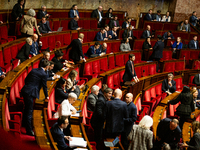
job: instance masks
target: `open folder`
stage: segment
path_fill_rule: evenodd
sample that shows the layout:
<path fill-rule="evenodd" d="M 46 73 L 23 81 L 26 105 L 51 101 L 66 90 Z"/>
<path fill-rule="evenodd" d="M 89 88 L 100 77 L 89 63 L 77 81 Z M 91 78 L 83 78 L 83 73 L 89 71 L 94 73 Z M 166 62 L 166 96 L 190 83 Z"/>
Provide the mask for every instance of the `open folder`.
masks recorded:
<path fill-rule="evenodd" d="M 72 141 L 69 141 L 69 145 L 71 148 L 76 147 L 86 147 L 87 146 L 87 142 L 82 138 L 78 137 L 71 137 Z"/>

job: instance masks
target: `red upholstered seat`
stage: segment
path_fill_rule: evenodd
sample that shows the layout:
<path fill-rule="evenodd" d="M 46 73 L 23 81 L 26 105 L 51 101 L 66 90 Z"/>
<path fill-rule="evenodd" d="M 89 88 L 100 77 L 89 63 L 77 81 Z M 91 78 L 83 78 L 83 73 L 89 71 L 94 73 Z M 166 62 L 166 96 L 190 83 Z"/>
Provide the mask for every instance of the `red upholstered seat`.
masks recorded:
<path fill-rule="evenodd" d="M 78 39 L 78 32 L 75 32 L 71 33 L 72 37 L 71 35 L 71 40 Z"/>
<path fill-rule="evenodd" d="M 109 88 L 114 89 L 114 84 L 113 75 L 111 75 L 107 77 L 107 84 Z"/>
<path fill-rule="evenodd" d="M 133 48 L 135 50 L 142 50 L 142 45 L 143 47 L 144 40 L 135 40 Z"/>
<path fill-rule="evenodd" d="M 94 40 L 96 35 L 94 31 L 88 31 L 87 34 L 87 42 L 95 41 Z"/>
<path fill-rule="evenodd" d="M 116 67 L 120 67 L 125 65 L 124 62 L 124 55 L 122 54 L 118 55 L 115 55 L 115 61 L 116 59 L 115 64 Z"/>
<path fill-rule="evenodd" d="M 88 80 L 92 79 L 93 78 L 97 78 L 98 74 L 94 73 L 93 72 L 93 67 L 92 69 L 93 65 L 92 67 L 92 62 L 87 62 L 89 63 L 85 63 L 84 72 L 84 73 L 83 77 L 88 78 Z"/>
<path fill-rule="evenodd" d="M 188 34 L 187 32 L 182 32 L 178 35 L 182 38 L 180 39 L 186 39 L 187 40 L 189 35 Z"/>
<path fill-rule="evenodd" d="M 158 40 L 151 40 L 151 42 L 152 48 L 154 46 L 157 41 Z"/>
<path fill-rule="evenodd" d="M 134 29 L 133 31 L 133 35 L 138 39 L 140 39 L 142 35 L 144 30 L 142 30 Z"/>
<path fill-rule="evenodd" d="M 176 109 L 179 105 L 180 103 L 181 102 L 177 103 L 176 105 L 171 105 L 170 103 L 169 107 L 169 111 L 168 111 L 169 113 L 168 117 L 170 118 L 171 117 L 177 117 L 179 116 L 175 115 Z"/>
<path fill-rule="evenodd" d="M 157 97 L 158 95 L 162 95 L 162 84 L 159 84 L 155 86 L 156 93 Z"/>
<path fill-rule="evenodd" d="M 8 48 L 3 49 L 4 63 L 9 64 L 10 64 L 10 62 L 12 58 L 11 54 L 10 47 L 6 47 Z"/>
<path fill-rule="evenodd" d="M 87 52 L 89 48 L 88 44 L 84 44 L 83 46 L 82 44 L 82 48 L 83 54 L 87 53 Z"/>
<path fill-rule="evenodd" d="M 124 64 L 126 64 L 126 63 L 129 59 L 129 54 L 124 54 Z"/>
<path fill-rule="evenodd" d="M 164 31 L 159 31 L 161 30 L 155 32 L 155 37 L 157 37 L 159 35 L 163 36 L 162 35 L 166 32 Z"/>
<path fill-rule="evenodd" d="M 92 64 L 93 73 L 96 74 L 100 74 L 104 72 L 100 70 L 100 64 L 99 60 L 95 60 L 97 61 L 93 61 Z"/>
<path fill-rule="evenodd" d="M 100 62 L 100 71 L 105 71 L 103 72 L 108 71 L 108 66 L 107 57 L 99 60 Z"/>
<path fill-rule="evenodd" d="M 193 36 L 196 36 L 194 35 L 198 36 L 199 35 L 195 32 L 190 32 L 189 36 L 190 34 L 189 40 L 193 40 Z"/>
<path fill-rule="evenodd" d="M 190 53 L 190 59 L 198 59 L 199 57 L 199 51 L 195 51 L 191 50 Z"/>
<path fill-rule="evenodd" d="M 83 27 L 85 29 L 91 29 L 91 25 L 90 20 L 86 20 L 88 19 L 84 20 L 83 21 L 83 25 L 81 26 L 80 24 L 80 27 Z"/>
<path fill-rule="evenodd" d="M 134 68 L 137 76 L 138 78 L 142 77 L 142 69 L 139 65 L 139 67 L 136 67 Z"/>
<path fill-rule="evenodd" d="M 100 81 L 97 83 L 96 84 L 99 88 L 100 90 L 102 86 L 102 81 Z"/>
<path fill-rule="evenodd" d="M 14 45 L 10 47 L 11 55 L 12 59 L 15 59 L 18 53 L 18 46 L 16 45 Z"/>
<path fill-rule="evenodd" d="M 55 48 L 55 36 L 49 36 L 48 39 L 48 46 L 50 50 L 56 49 Z"/>
<path fill-rule="evenodd" d="M 111 43 L 107 43 L 107 49 L 106 53 L 108 54 L 112 52 L 111 51 L 112 47 L 110 46 L 112 46 Z"/>
<path fill-rule="evenodd" d="M 90 20 L 90 29 L 97 29 L 97 27 L 98 21 L 96 20 Z"/>
<path fill-rule="evenodd" d="M 183 87 L 182 78 L 178 78 L 173 80 L 176 81 L 176 90 L 182 90 Z"/>
<path fill-rule="evenodd" d="M 163 51 L 163 58 L 160 60 L 171 60 L 172 58 L 172 51 Z"/>
<path fill-rule="evenodd" d="M 165 62 L 164 68 L 164 72 L 174 72 L 175 70 L 175 62 Z"/>
<path fill-rule="evenodd" d="M 71 38 L 70 33 L 67 33 L 63 35 L 63 44 L 65 45 L 69 45 L 71 42 Z"/>
<path fill-rule="evenodd" d="M 113 74 L 114 88 L 114 89 L 121 88 L 120 83 L 120 78 L 119 73 L 114 73 L 116 74 Z"/>
<path fill-rule="evenodd" d="M 63 42 L 64 37 L 63 39 L 63 34 L 57 34 L 59 35 L 55 35 L 55 42 L 56 42 L 60 42 L 61 44 L 61 46 L 62 48 L 64 45 L 64 40 Z M 58 46 L 59 48 L 60 44 L 58 43 L 57 48 Z M 69 37 L 69 39 L 70 39 L 70 38 Z"/>
<path fill-rule="evenodd" d="M 88 42 L 88 38 L 87 35 L 88 31 L 82 31 L 84 32 L 80 32 L 84 34 L 84 36 L 83 43 L 84 43 Z"/>
<path fill-rule="evenodd" d="M 120 80 L 120 84 L 124 83 L 123 82 L 123 77 L 125 70 L 119 72 Z"/>
<path fill-rule="evenodd" d="M 33 69 L 38 68 L 40 61 L 39 59 L 38 61 L 34 62 L 33 67 Z"/>
<path fill-rule="evenodd" d="M 153 75 L 156 74 L 156 64 L 147 65 L 149 66 L 149 75 Z"/>
<path fill-rule="evenodd" d="M 55 89 L 52 90 L 54 91 L 52 91 L 50 96 L 49 97 L 48 105 L 47 109 L 47 113 L 48 119 L 51 119 L 53 116 L 52 111 L 55 111 Z"/>
<path fill-rule="evenodd" d="M 180 70 L 184 70 L 185 69 L 184 62 L 185 61 L 181 61 L 179 62 L 175 62 L 175 69 L 176 71 Z"/>
<path fill-rule="evenodd" d="M 119 52 L 119 49 L 121 42 L 120 41 L 112 43 L 112 52 Z"/>
<path fill-rule="evenodd" d="M 68 29 L 68 25 L 70 21 L 71 20 L 61 20 L 60 22 L 62 28 L 63 26 L 63 31 L 70 30 Z"/>
<path fill-rule="evenodd" d="M 0 34 L 1 40 L 7 40 L 5 41 L 10 42 L 16 39 L 16 36 L 8 36 L 8 31 L 7 26 L 1 26 L 0 29 Z"/>
<path fill-rule="evenodd" d="M 194 66 L 191 67 L 194 69 L 200 69 L 200 61 L 196 60 L 194 63 Z"/>
<path fill-rule="evenodd" d="M 134 56 L 135 54 L 135 59 L 134 63 L 136 64 L 137 63 L 141 63 L 141 53 L 140 52 L 134 53 L 133 51 Z"/>
<path fill-rule="evenodd" d="M 40 39 L 41 43 L 42 41 L 42 46 L 41 50 L 45 50 L 49 47 L 49 43 L 48 38 L 47 36 L 42 36 Z"/>
<path fill-rule="evenodd" d="M 171 23 L 168 23 L 164 24 L 163 30 L 177 30 L 177 28 L 178 24 L 173 23 L 175 24 Z"/>
<path fill-rule="evenodd" d="M 141 67 L 142 73 L 142 77 L 148 76 L 149 74 L 149 65 L 146 65 Z"/>
<path fill-rule="evenodd" d="M 114 56 L 110 56 L 109 58 L 108 56 L 108 62 L 109 70 L 116 68 L 115 67 L 115 57 Z"/>
<path fill-rule="evenodd" d="M 56 31 L 57 31 L 60 26 L 60 21 L 58 20 L 53 20 L 53 29 L 51 30 Z"/>

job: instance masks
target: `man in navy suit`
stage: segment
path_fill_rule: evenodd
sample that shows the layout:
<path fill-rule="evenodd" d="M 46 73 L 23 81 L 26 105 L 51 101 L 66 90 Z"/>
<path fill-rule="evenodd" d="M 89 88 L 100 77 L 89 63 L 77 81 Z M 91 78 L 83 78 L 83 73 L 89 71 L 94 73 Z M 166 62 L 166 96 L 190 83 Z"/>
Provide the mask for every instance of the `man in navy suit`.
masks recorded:
<path fill-rule="evenodd" d="M 54 62 L 53 61 L 49 61 L 49 66 L 47 72 L 46 70 L 47 76 L 47 81 L 51 81 L 56 79 L 60 77 L 57 75 L 52 71 L 54 67 Z"/>
<path fill-rule="evenodd" d="M 110 39 L 112 39 L 112 36 L 108 35 L 109 28 L 110 27 L 106 24 L 104 28 L 105 29 L 105 33 L 104 34 L 105 38 Z"/>
<path fill-rule="evenodd" d="M 30 54 L 34 56 L 38 55 L 39 54 L 39 50 L 40 50 L 42 46 L 42 42 L 40 40 L 39 44 L 40 42 L 40 46 L 39 46 L 37 41 L 38 37 L 37 33 L 36 35 L 35 33 L 32 37 L 33 41 L 31 46 L 30 47 Z"/>
<path fill-rule="evenodd" d="M 120 27 L 118 19 L 117 21 L 118 18 L 116 14 L 114 17 L 114 19 L 110 20 L 109 24 L 110 26 L 110 28 L 115 27 L 117 28 L 117 31 Z"/>
<path fill-rule="evenodd" d="M 97 57 L 98 56 L 102 55 L 101 54 L 101 52 L 99 48 L 100 48 L 100 43 L 99 42 L 95 42 L 95 45 L 91 46 L 88 50 L 86 54 L 87 57 L 95 57 L 95 56 L 91 56 L 91 55 L 95 55 L 95 53 Z"/>
<path fill-rule="evenodd" d="M 47 18 L 51 15 L 47 14 L 46 8 L 47 7 L 43 5 L 42 7 L 41 5 L 41 10 L 38 11 L 37 15 L 37 19 L 42 19 L 42 17 L 46 17 Z"/>
<path fill-rule="evenodd" d="M 197 14 L 195 10 L 190 18 L 190 23 L 194 26 L 198 25 L 197 24 L 198 21 L 199 23 L 199 18 L 196 17 Z"/>
<path fill-rule="evenodd" d="M 172 73 L 169 73 L 168 76 L 168 78 L 163 80 L 162 85 L 162 91 L 168 94 L 169 95 L 175 92 L 176 90 L 176 83 L 173 79 L 173 77 L 174 77 Z"/>
<path fill-rule="evenodd" d="M 110 38 L 111 40 L 116 39 L 118 39 L 117 32 L 117 27 L 113 27 L 112 30 L 108 31 L 108 35 L 111 37 L 113 38 Z"/>
<path fill-rule="evenodd" d="M 153 15 L 152 14 L 152 9 L 150 9 L 148 13 L 144 16 L 144 20 L 149 21 L 153 21 L 154 19 Z"/>
<path fill-rule="evenodd" d="M 78 22 L 79 18 L 78 16 L 75 16 L 74 19 L 73 19 L 69 22 L 68 27 L 70 30 L 79 30 L 82 29 L 78 26 Z"/>
<path fill-rule="evenodd" d="M 133 101 L 133 94 L 131 93 L 127 93 L 125 99 L 126 104 L 127 102 L 127 107 L 129 116 L 128 118 L 124 118 L 124 125 L 125 129 L 124 127 L 125 130 L 122 135 L 122 144 L 124 148 L 124 149 L 128 149 L 129 143 L 127 138 L 134 124 L 134 123 L 137 119 L 137 109 L 135 105 L 132 101 Z"/>
<path fill-rule="evenodd" d="M 171 39 L 175 39 L 171 31 L 167 31 L 169 32 L 165 32 L 163 35 L 164 40 Z"/>
<path fill-rule="evenodd" d="M 121 135 L 122 132 L 124 132 L 124 119 L 128 118 L 128 113 L 127 104 L 123 101 L 121 101 L 122 93 L 123 92 L 119 89 L 116 89 L 114 92 L 114 99 L 106 102 L 105 112 L 106 126 L 105 125 L 106 137 L 109 138 L 115 138 L 117 136 Z"/>
<path fill-rule="evenodd" d="M 141 38 L 145 38 L 146 40 L 147 37 L 151 37 L 150 38 L 155 36 L 153 34 L 152 36 L 150 29 L 151 31 L 151 29 L 150 25 L 147 25 L 147 27 L 145 31 L 143 33 Z"/>
<path fill-rule="evenodd" d="M 135 54 L 134 56 L 134 54 L 130 54 L 129 56 L 129 60 L 127 62 L 125 67 L 125 71 L 123 77 L 123 82 L 125 83 L 127 81 L 132 81 L 133 78 L 135 82 L 138 82 L 139 80 L 137 77 L 134 67 Z"/>
<path fill-rule="evenodd" d="M 70 141 L 72 140 L 70 136 L 68 136 L 64 135 L 63 130 L 63 129 L 68 128 L 66 127 L 70 124 L 69 123 L 68 117 L 64 116 L 60 116 L 62 117 L 59 117 L 57 122 L 52 126 L 50 130 L 53 138 L 54 140 L 57 144 L 58 149 L 61 150 L 70 150 L 71 148 L 67 145 L 65 141 L 67 140 Z"/>
<path fill-rule="evenodd" d="M 49 63 L 46 59 L 41 65 L 41 68 L 33 69 L 27 76 L 25 80 L 25 84 L 22 89 L 21 92 L 22 95 L 24 99 L 25 106 L 24 113 L 24 121 L 26 124 L 26 134 L 31 135 L 33 136 L 34 134 L 32 130 L 31 119 L 32 121 L 33 106 L 33 102 L 35 98 L 38 98 L 39 100 L 39 95 L 41 87 L 43 87 L 44 94 L 46 99 L 49 99 L 47 91 L 47 84 L 46 86 L 47 79 L 47 75 L 45 71 L 48 69 Z"/>
<path fill-rule="evenodd" d="M 105 29 L 103 28 L 101 28 L 100 32 L 97 33 L 95 37 L 95 41 L 104 41 L 109 39 L 107 38 L 105 38 Z"/>
<path fill-rule="evenodd" d="M 40 33 L 51 33 L 52 31 L 50 27 L 49 21 L 46 20 L 46 17 L 42 17 L 42 19 L 38 24 Z"/>
<path fill-rule="evenodd" d="M 194 35 L 193 38 L 194 39 L 190 41 L 188 45 L 189 49 L 199 49 L 199 44 L 197 40 L 197 35 Z"/>
<path fill-rule="evenodd" d="M 77 9 L 77 5 L 75 3 L 72 7 L 72 8 L 69 12 L 69 18 L 73 18 L 77 16 L 79 17 L 79 13 Z"/>

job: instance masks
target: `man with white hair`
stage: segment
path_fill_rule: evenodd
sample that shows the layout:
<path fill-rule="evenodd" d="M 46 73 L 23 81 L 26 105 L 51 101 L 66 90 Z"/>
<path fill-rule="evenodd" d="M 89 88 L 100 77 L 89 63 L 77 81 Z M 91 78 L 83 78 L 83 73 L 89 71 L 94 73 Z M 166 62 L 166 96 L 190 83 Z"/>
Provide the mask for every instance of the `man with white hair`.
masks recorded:
<path fill-rule="evenodd" d="M 128 118 L 128 114 L 127 105 L 125 102 L 121 101 L 122 95 L 122 91 L 120 89 L 116 89 L 114 92 L 114 99 L 110 101 L 107 101 L 106 104 L 105 112 L 106 124 L 105 128 L 106 132 L 106 137 L 109 138 L 115 138 L 117 136 L 121 135 L 122 132 L 124 132 L 124 119 Z"/>
<path fill-rule="evenodd" d="M 169 95 L 175 92 L 176 90 L 176 83 L 173 79 L 173 77 L 174 77 L 172 73 L 169 73 L 168 76 L 168 78 L 163 80 L 162 85 L 162 91 L 168 94 Z"/>
<path fill-rule="evenodd" d="M 40 50 L 42 46 L 42 42 L 40 40 L 39 45 L 37 41 L 38 39 L 38 35 L 36 34 L 35 33 L 32 37 L 33 42 L 32 43 L 31 47 L 30 48 L 30 54 L 34 56 L 38 55 L 39 54 L 39 50 Z"/>
<path fill-rule="evenodd" d="M 101 46 L 100 48 L 101 54 L 102 55 L 106 54 L 107 48 L 107 43 L 104 42 Z"/>
<path fill-rule="evenodd" d="M 46 7 L 47 6 L 43 5 L 41 6 L 41 10 L 39 10 L 37 15 L 37 19 L 42 19 L 42 17 L 46 17 L 47 18 L 51 15 L 47 14 Z"/>
<path fill-rule="evenodd" d="M 76 114 L 76 109 L 72 106 L 77 99 L 77 95 L 75 93 L 71 92 L 70 94 L 69 92 L 68 99 L 63 100 L 63 101 L 60 105 L 59 109 L 58 110 L 54 115 L 53 118 L 59 118 L 61 116 L 69 116 L 73 114 Z"/>
<path fill-rule="evenodd" d="M 97 85 L 94 85 L 93 87 L 92 85 L 91 92 L 88 97 L 87 102 L 87 108 L 88 110 L 93 112 L 97 101 L 98 100 L 99 88 Z"/>
<path fill-rule="evenodd" d="M 96 8 L 93 12 L 92 11 L 91 18 L 97 18 L 98 20 L 98 27 L 99 29 L 101 27 L 101 23 L 103 16 L 102 6 L 99 6 L 97 10 Z"/>
<path fill-rule="evenodd" d="M 134 123 L 137 119 L 137 109 L 134 103 L 133 102 L 133 94 L 131 93 L 127 93 L 125 99 L 126 104 L 127 102 L 127 107 L 129 116 L 128 118 L 124 118 L 124 124 L 125 130 L 121 136 L 122 136 L 122 146 L 123 144 L 124 149 L 128 149 L 129 142 L 127 138 L 134 124 Z"/>

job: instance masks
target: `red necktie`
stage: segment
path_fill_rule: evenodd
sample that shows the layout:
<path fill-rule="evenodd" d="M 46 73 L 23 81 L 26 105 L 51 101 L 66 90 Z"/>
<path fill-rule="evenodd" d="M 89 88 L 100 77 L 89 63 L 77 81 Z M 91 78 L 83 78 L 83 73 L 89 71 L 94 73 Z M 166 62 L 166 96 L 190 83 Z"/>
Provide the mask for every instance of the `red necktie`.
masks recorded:
<path fill-rule="evenodd" d="M 134 76 L 134 66 L 132 61 L 131 60 L 132 68 L 132 73 Z"/>

